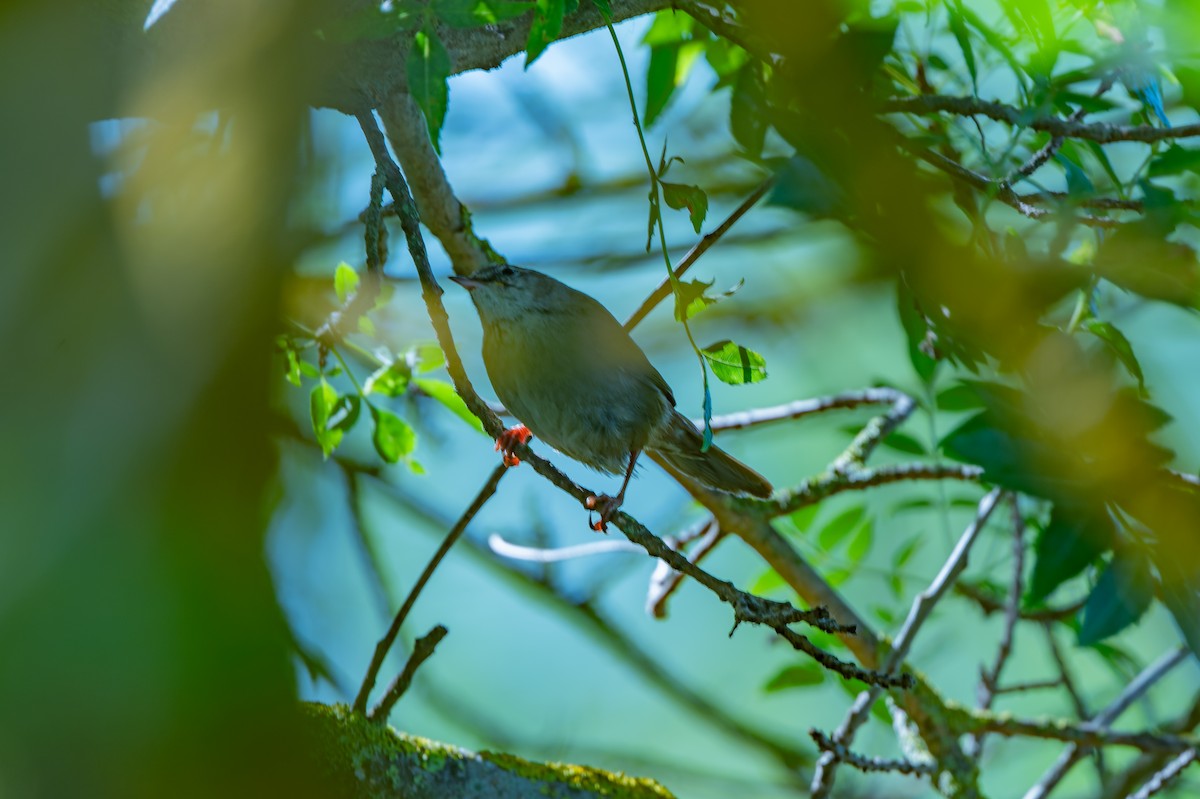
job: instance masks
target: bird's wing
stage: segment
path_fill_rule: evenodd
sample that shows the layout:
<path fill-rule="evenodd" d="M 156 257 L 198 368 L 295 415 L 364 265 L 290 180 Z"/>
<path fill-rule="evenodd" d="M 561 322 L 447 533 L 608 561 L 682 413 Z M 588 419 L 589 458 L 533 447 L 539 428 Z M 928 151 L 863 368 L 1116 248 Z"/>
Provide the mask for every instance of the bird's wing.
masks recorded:
<path fill-rule="evenodd" d="M 591 351 L 595 354 L 597 369 L 619 369 L 628 373 L 642 376 L 666 397 L 672 407 L 676 404 L 673 392 L 670 386 L 623 327 L 603 305 L 587 295 L 578 293 L 586 302 L 575 307 L 587 308 L 585 314 L 587 323 L 584 327 Z"/>

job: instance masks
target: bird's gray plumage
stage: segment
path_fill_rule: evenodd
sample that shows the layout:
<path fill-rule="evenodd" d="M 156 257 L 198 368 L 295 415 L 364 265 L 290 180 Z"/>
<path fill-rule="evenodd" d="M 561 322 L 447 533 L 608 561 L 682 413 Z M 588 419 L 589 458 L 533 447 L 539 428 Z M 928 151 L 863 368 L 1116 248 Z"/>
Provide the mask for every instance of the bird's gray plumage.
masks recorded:
<path fill-rule="evenodd" d="M 714 446 L 702 453 L 702 438 L 690 421 L 674 409 L 675 400 L 670 387 L 614 317 L 598 301 L 540 272 L 507 265 L 493 265 L 457 282 L 469 288 L 484 330 L 483 358 L 498 399 L 538 438 L 576 460 L 607 473 L 625 472 L 632 454 L 649 448 L 664 457 L 671 465 L 709 487 L 733 493 L 769 496 L 772 488 L 765 479 Z"/>

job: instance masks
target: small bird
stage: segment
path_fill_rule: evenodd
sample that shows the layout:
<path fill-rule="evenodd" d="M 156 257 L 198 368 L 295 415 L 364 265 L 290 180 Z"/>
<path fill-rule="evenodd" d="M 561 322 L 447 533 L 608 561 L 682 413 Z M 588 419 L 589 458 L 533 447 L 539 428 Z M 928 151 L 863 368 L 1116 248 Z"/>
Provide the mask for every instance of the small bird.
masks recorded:
<path fill-rule="evenodd" d="M 675 398 L 668 384 L 616 319 L 596 300 L 540 272 L 504 264 L 490 265 L 466 277 L 454 276 L 450 278 L 468 290 L 481 319 L 483 331 L 483 360 L 497 396 L 522 424 L 509 429 L 496 444 L 509 464 L 517 462 L 511 450 L 534 435 L 566 455 L 604 473 L 625 475 L 617 496 L 588 497 L 587 506 L 600 514 L 592 529 L 603 531 L 622 502 L 640 452 L 653 451 L 676 469 L 708 487 L 733 494 L 769 497 L 774 489 L 765 478 L 714 446 L 702 451 L 703 438 L 690 420 L 675 409 Z"/>

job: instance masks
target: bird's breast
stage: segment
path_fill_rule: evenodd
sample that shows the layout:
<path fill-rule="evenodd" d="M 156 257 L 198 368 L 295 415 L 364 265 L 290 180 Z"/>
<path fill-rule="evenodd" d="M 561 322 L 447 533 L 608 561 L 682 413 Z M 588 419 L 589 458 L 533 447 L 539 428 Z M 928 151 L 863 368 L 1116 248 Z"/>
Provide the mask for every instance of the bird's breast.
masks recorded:
<path fill-rule="evenodd" d="M 642 369 L 605 357 L 604 351 L 579 340 L 572 328 L 545 330 L 533 335 L 499 326 L 484 332 L 484 362 L 498 398 L 535 436 L 563 453 L 603 472 L 618 473 L 624 470 L 631 450 L 641 450 L 672 409 L 670 402 Z"/>

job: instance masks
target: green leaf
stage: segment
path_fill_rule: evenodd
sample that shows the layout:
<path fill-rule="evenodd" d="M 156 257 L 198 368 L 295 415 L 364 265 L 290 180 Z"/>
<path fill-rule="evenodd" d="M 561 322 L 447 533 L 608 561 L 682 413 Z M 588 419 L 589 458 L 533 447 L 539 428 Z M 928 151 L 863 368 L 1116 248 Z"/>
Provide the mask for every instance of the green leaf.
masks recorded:
<path fill-rule="evenodd" d="M 866 506 L 859 505 L 842 512 L 823 527 L 818 534 L 818 543 L 823 551 L 831 551 L 852 532 L 856 529 L 866 516 Z"/>
<path fill-rule="evenodd" d="M 844 583 L 851 575 L 851 571 L 846 568 L 834 568 L 824 573 L 824 579 L 833 587 L 838 587 Z"/>
<path fill-rule="evenodd" d="M 922 543 L 922 535 L 918 534 L 909 539 L 906 543 L 896 550 L 892 557 L 893 570 L 898 570 L 904 567 L 915 553 L 918 551 Z"/>
<path fill-rule="evenodd" d="M 440 135 L 448 105 L 448 81 L 451 67 L 448 53 L 433 27 L 429 26 L 414 35 L 408 54 L 406 68 L 410 93 L 424 114 L 430 137 L 436 151 L 440 153 Z"/>
<path fill-rule="evenodd" d="M 736 293 L 745 284 L 742 279 L 730 289 L 717 295 L 712 295 L 705 293 L 713 285 L 713 281 L 692 280 L 685 282 L 680 281 L 676 290 L 675 319 L 681 321 L 692 318 L 706 308 Z"/>
<path fill-rule="evenodd" d="M 341 430 L 329 428 L 329 421 L 334 408 L 338 401 L 338 393 L 326 380 L 322 379 L 310 392 L 310 414 L 313 432 L 316 439 L 322 450 L 324 458 L 328 458 L 341 441 L 343 434 Z"/>
<path fill-rule="evenodd" d="M 417 371 L 423 373 L 437 370 L 445 365 L 445 356 L 440 346 L 435 342 L 420 342 L 410 347 L 407 352 L 406 359 Z"/>
<path fill-rule="evenodd" d="M 411 453 L 416 445 L 416 433 L 409 424 L 394 414 L 373 405 L 369 405 L 375 426 L 372 440 L 378 454 L 388 463 L 396 463 Z"/>
<path fill-rule="evenodd" d="M 730 129 L 735 140 L 752 159 L 760 157 L 764 145 L 767 127 L 767 109 L 764 84 L 761 68 L 757 61 L 750 61 L 739 70 L 733 84 L 730 113 Z"/>
<path fill-rule="evenodd" d="M 289 383 L 297 387 L 301 386 L 301 368 L 298 353 L 293 349 L 289 347 L 286 351 L 285 355 L 286 359 L 285 370 L 285 376 Z"/>
<path fill-rule="evenodd" d="M 1087 319 L 1083 324 L 1084 329 L 1102 340 L 1116 356 L 1129 373 L 1137 380 L 1140 391 L 1144 397 L 1146 393 L 1143 373 L 1129 341 L 1120 330 L 1110 323 L 1094 319 Z"/>
<path fill-rule="evenodd" d="M 822 684 L 825 674 L 824 669 L 815 662 L 808 661 L 803 663 L 786 666 L 772 677 L 764 687 L 765 692 L 771 693 L 790 688 L 805 687 Z"/>
<path fill-rule="evenodd" d="M 760 354 L 727 340 L 722 340 L 706 347 L 701 352 L 710 365 L 715 376 L 723 382 L 734 385 L 759 382 L 767 377 L 765 361 Z"/>
<path fill-rule="evenodd" d="M 371 3 L 361 7 L 347 17 L 333 21 L 328 27 L 318 31 L 318 35 L 333 43 L 344 44 L 389 38 L 399 33 L 410 30 L 419 23 L 419 17 L 410 6 L 400 3 L 394 3 L 390 9 L 383 8 L 380 3 Z"/>
<path fill-rule="evenodd" d="M 1056 504 L 1052 512 L 1049 524 L 1039 533 L 1034 547 L 1035 557 L 1026 603 L 1039 603 L 1047 597 L 1062 583 L 1078 574 L 1111 546 L 1114 532 L 1111 520 L 1106 513 Z"/>
<path fill-rule="evenodd" d="M 812 504 L 801 508 L 791 514 L 788 518 L 798 531 L 802 532 L 806 531 L 816 518 L 820 510 L 820 504 Z"/>
<path fill-rule="evenodd" d="M 665 9 L 655 14 L 651 25 L 642 39 L 642 43 L 654 47 L 682 43 L 688 38 L 695 24 L 693 19 L 686 13 L 672 9 Z"/>
<path fill-rule="evenodd" d="M 909 357 L 914 371 L 923 383 L 929 384 L 936 373 L 939 363 L 927 350 L 926 341 L 930 334 L 929 323 L 921 312 L 914 296 L 902 281 L 897 281 L 897 311 L 907 339 Z"/>
<path fill-rule="evenodd" d="M 745 50 L 723 38 L 715 36 L 707 40 L 705 44 L 705 57 L 711 67 L 721 80 L 718 85 L 722 85 L 725 80 L 742 68 L 748 60 L 748 56 Z"/>
<path fill-rule="evenodd" d="M 337 392 L 323 379 L 312 390 L 310 394 L 310 414 L 313 431 L 318 434 L 326 429 L 331 410 L 337 399 Z"/>
<path fill-rule="evenodd" d="M 298 367 L 300 372 L 303 376 L 315 379 L 322 377 L 322 374 L 319 368 L 315 365 L 303 360 L 299 360 Z"/>
<path fill-rule="evenodd" d="M 873 534 L 874 528 L 873 521 L 869 519 L 858 528 L 847 547 L 847 556 L 853 564 L 858 564 L 869 552 L 873 543 Z"/>
<path fill-rule="evenodd" d="M 1100 577 L 1081 611 L 1079 635 L 1079 644 L 1086 646 L 1099 642 L 1119 632 L 1137 621 L 1148 607 L 1153 597 L 1153 585 L 1149 563 L 1142 557 L 1128 553 L 1117 553 Z"/>
<path fill-rule="evenodd" d="M 530 11 L 534 6 L 532 0 L 521 2 L 513 0 L 436 0 L 434 7 L 437 18 L 452 27 L 461 28 L 471 28 L 497 24 L 520 16 Z"/>
<path fill-rule="evenodd" d="M 977 66 L 967 27 L 962 14 L 962 0 L 954 0 L 953 4 L 948 4 L 947 9 L 949 13 L 949 24 L 951 31 L 961 50 L 973 87 L 977 86 Z"/>
<path fill-rule="evenodd" d="M 1148 177 L 1156 177 L 1172 175 L 1177 175 L 1184 172 L 1195 172 L 1200 171 L 1200 149 L 1186 148 L 1177 144 L 1173 144 L 1151 161 L 1147 171 Z"/>
<path fill-rule="evenodd" d="M 364 395 L 379 394 L 391 397 L 397 397 L 404 393 L 411 378 L 411 372 L 407 363 L 402 360 L 397 360 L 380 367 L 367 378 L 363 385 Z"/>
<path fill-rule="evenodd" d="M 690 185 L 661 182 L 664 199 L 668 206 L 677 210 L 686 208 L 695 231 L 699 234 L 708 209 L 708 201 L 707 194 L 697 186 Z"/>
<path fill-rule="evenodd" d="M 1095 186 L 1082 169 L 1069 158 L 1060 152 L 1055 155 L 1054 160 L 1064 169 L 1067 193 L 1072 198 L 1078 199 L 1087 197 L 1095 193 Z"/>
<path fill-rule="evenodd" d="M 779 164 L 775 170 L 776 180 L 768 199 L 769 204 L 785 207 L 816 218 L 836 218 L 843 215 L 847 205 L 845 192 L 808 158 L 797 154 Z"/>
<path fill-rule="evenodd" d="M 653 187 L 649 190 L 648 203 L 648 222 L 647 233 L 646 252 L 650 251 L 656 226 L 661 214 L 661 210 L 658 195 Z"/>
<path fill-rule="evenodd" d="M 359 274 L 348 264 L 342 261 L 336 268 L 334 278 L 334 286 L 339 302 L 344 304 L 355 292 L 359 283 Z"/>
<path fill-rule="evenodd" d="M 749 589 L 752 594 L 759 596 L 765 596 L 788 587 L 783 578 L 773 569 L 768 569 L 760 575 L 751 585 Z"/>
<path fill-rule="evenodd" d="M 981 407 L 983 403 L 981 398 L 971 385 L 964 383 L 958 383 L 938 393 L 936 400 L 936 406 L 938 410 L 956 412 L 976 409 Z"/>
<path fill-rule="evenodd" d="M 675 285 L 675 320 L 681 322 L 700 312 L 710 304 L 715 303 L 715 299 L 710 299 L 705 296 L 705 291 L 712 286 L 714 281 L 703 281 L 695 279 L 688 281 L 678 281 Z"/>
<path fill-rule="evenodd" d="M 533 64 L 551 42 L 555 41 L 560 36 L 565 10 L 565 0 L 535 0 L 535 8 L 526 47 L 527 54 L 525 65 L 526 70 Z"/>
<path fill-rule="evenodd" d="M 666 107 L 677 86 L 677 71 L 679 62 L 680 46 L 675 44 L 652 46 L 646 76 L 646 100 L 643 123 L 649 129 Z"/>
<path fill-rule="evenodd" d="M 886 437 L 882 443 L 883 446 L 904 454 L 921 455 L 928 455 L 925 445 L 915 438 L 906 434 L 899 432 L 893 432 Z"/>
<path fill-rule="evenodd" d="M 467 407 L 465 403 L 451 384 L 443 381 L 426 378 L 417 378 L 413 382 L 426 394 L 446 407 L 457 416 L 482 433 L 484 432 L 483 424 Z"/>
<path fill-rule="evenodd" d="M 1060 452 L 1036 430 L 989 410 L 972 417 L 946 436 L 941 443 L 943 450 L 954 459 L 983 466 L 985 480 L 1019 491 L 1045 497 L 1055 497 L 1071 486 L 1074 453 Z"/>
<path fill-rule="evenodd" d="M 885 624 L 890 626 L 896 622 L 896 615 L 894 610 L 884 606 L 876 605 L 871 608 L 873 614 Z"/>
<path fill-rule="evenodd" d="M 1174 618 L 1191 650 L 1200 658 L 1200 587 L 1196 578 L 1187 579 L 1178 563 L 1174 560 L 1164 563 L 1160 557 L 1159 566 L 1162 576 L 1161 590 L 1163 602 Z"/>
<path fill-rule="evenodd" d="M 360 412 L 361 400 L 357 394 L 349 394 L 339 397 L 331 409 L 326 424 L 326 429 L 347 432 L 353 427 L 359 417 Z"/>

